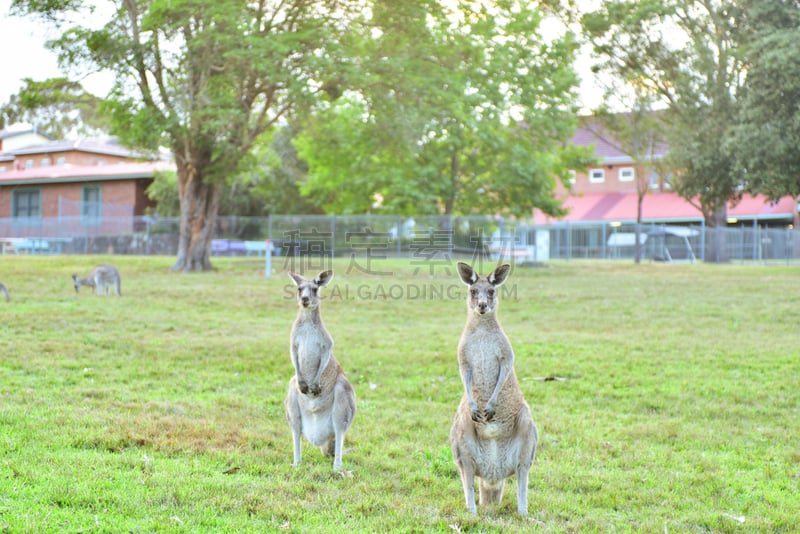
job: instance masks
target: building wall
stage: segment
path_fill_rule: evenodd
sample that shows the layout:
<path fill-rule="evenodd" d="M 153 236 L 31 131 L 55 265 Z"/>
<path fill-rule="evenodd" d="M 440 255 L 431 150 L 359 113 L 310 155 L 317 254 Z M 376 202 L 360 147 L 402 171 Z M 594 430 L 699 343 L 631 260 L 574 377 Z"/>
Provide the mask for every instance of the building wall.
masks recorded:
<path fill-rule="evenodd" d="M 11 151 L 20 148 L 49 142 L 50 139 L 36 132 L 31 131 L 31 132 L 9 134 L 4 138 L 0 140 L 0 151 Z"/>
<path fill-rule="evenodd" d="M 84 185 L 102 185 L 102 201 L 104 205 L 123 206 L 129 207 L 124 213 L 104 212 L 104 215 L 117 216 L 143 215 L 146 208 L 154 204 L 146 196 L 145 191 L 152 179 L 145 180 L 125 180 L 102 182 L 85 182 L 5 186 L 0 189 L 0 218 L 11 217 L 13 190 L 37 188 L 41 191 L 41 209 L 43 218 L 57 217 L 61 214 L 65 216 L 80 215 L 69 211 L 77 210 L 81 202 Z M 60 213 L 60 199 L 69 202 L 73 206 L 61 205 Z"/>
<path fill-rule="evenodd" d="M 572 194 L 600 193 L 634 193 L 637 191 L 635 167 L 630 163 L 625 163 L 621 164 L 605 164 L 589 168 L 586 172 L 577 172 L 572 187 Z M 595 170 L 603 170 L 603 180 L 600 182 L 594 182 L 590 180 L 590 173 Z M 627 169 L 628 172 L 633 172 L 633 179 L 625 181 L 620 179 L 622 169 Z M 656 188 L 651 187 L 650 192 L 663 191 L 670 191 L 669 185 L 660 184 Z M 645 176 L 645 184 L 649 184 L 651 171 L 648 167 L 644 170 Z"/>
<path fill-rule="evenodd" d="M 27 168 L 27 162 L 30 161 L 33 168 L 62 165 L 90 166 L 107 165 L 112 165 L 116 163 L 129 163 L 133 160 L 128 157 L 113 155 L 101 154 L 79 151 L 59 151 L 55 152 L 46 152 L 34 154 L 16 156 L 14 163 L 5 163 L 6 170 L 18 169 L 18 170 Z M 59 158 L 63 158 L 63 162 L 59 162 Z"/>

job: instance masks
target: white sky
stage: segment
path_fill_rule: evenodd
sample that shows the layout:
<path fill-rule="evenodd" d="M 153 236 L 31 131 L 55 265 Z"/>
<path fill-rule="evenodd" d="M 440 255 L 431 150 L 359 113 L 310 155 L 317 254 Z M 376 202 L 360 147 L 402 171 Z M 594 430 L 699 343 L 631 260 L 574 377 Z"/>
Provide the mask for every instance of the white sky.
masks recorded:
<path fill-rule="evenodd" d="M 0 54 L 2 69 L 0 76 L 0 105 L 6 103 L 11 96 L 17 93 L 22 86 L 22 79 L 28 77 L 38 81 L 63 75 L 58 68 L 56 56 L 44 47 L 44 42 L 55 35 L 48 35 L 48 28 L 41 23 L 29 18 L 8 16 L 11 0 L 0 0 Z M 110 88 L 110 80 L 97 75 L 84 80 L 84 88 L 101 96 Z M 591 80 L 587 78 L 581 86 L 582 101 L 585 106 L 592 106 L 598 104 L 599 93 L 593 86 Z M 588 61 L 579 59 L 578 64 L 583 76 L 590 77 L 588 70 Z"/>
<path fill-rule="evenodd" d="M 22 18 L 8 16 L 11 0 L 0 0 L 0 55 L 3 67 L 0 77 L 0 104 L 6 103 L 10 96 L 18 92 L 22 84 L 22 78 L 29 77 L 37 80 L 41 80 L 60 75 L 55 55 L 44 48 L 43 44 L 48 38 L 45 32 L 33 22 Z"/>

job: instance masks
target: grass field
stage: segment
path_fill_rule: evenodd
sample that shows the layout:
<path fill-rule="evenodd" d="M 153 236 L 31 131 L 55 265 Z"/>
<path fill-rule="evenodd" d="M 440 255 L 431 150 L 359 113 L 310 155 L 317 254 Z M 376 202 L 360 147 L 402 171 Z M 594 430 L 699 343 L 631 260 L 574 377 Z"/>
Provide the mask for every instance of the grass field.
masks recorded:
<path fill-rule="evenodd" d="M 510 480 L 502 504 L 468 515 L 448 442 L 449 428 L 462 391 L 456 360 L 456 345 L 466 317 L 465 290 L 452 267 L 449 275 L 401 260 L 372 261 L 371 268 L 392 274 L 363 274 L 343 260 L 334 262 L 335 278 L 325 290 L 322 315 L 336 342 L 335 352 L 358 393 L 358 413 L 345 442 L 344 474 L 333 473 L 330 460 L 304 442 L 302 465 L 292 468 L 291 436 L 282 410 L 291 369 L 287 336 L 296 311 L 290 279 L 281 273 L 265 279 L 261 259 L 217 259 L 215 273 L 186 275 L 167 271 L 175 258 L 1 256 L 0 279 L 11 289 L 11 303 L 0 302 L 0 532 L 796 532 L 800 521 L 800 339 L 798 332 L 800 272 L 796 267 L 680 265 L 576 262 L 513 270 L 502 294 L 499 317 L 515 349 L 517 374 L 540 431 L 540 444 L 529 482 L 529 518 L 516 515 L 515 484 Z M 110 259 L 121 268 L 123 298 L 98 298 L 85 288 L 76 296 L 69 276 Z"/>

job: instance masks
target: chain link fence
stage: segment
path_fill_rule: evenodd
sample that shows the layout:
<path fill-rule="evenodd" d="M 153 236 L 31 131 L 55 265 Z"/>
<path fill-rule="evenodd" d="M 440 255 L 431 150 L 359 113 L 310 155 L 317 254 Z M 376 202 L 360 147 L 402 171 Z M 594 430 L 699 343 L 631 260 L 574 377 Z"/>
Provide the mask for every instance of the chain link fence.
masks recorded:
<path fill-rule="evenodd" d="M 565 223 L 536 227 L 521 221 L 492 216 L 470 216 L 466 217 L 357 215 L 318 216 L 299 215 L 260 217 L 221 217 L 217 220 L 211 254 L 219 256 L 265 255 L 269 247 L 273 255 L 369 258 L 408 257 L 434 262 L 456 257 L 506 259 L 518 262 L 542 262 L 552 260 L 600 259 L 633 260 L 637 249 L 636 225 L 613 223 L 581 224 Z M 0 242 L 2 253 L 176 255 L 180 223 L 177 218 L 116 216 L 92 213 L 90 217 L 83 215 L 32 219 L 0 218 Z M 800 259 L 800 231 L 789 227 L 778 227 L 756 224 L 717 229 L 695 226 L 653 224 L 640 225 L 638 241 L 643 261 L 685 262 L 703 261 L 714 257 L 724 261 L 789 262 Z"/>

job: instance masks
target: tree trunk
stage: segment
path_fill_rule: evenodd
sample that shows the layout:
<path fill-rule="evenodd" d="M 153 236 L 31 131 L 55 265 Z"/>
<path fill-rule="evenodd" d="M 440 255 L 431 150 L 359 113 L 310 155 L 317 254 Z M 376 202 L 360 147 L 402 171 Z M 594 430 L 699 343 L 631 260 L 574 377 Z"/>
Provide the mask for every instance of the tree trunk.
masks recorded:
<path fill-rule="evenodd" d="M 705 261 L 711 263 L 723 263 L 729 261 L 727 246 L 727 237 L 726 233 L 727 227 L 727 207 L 724 202 L 707 217 L 708 235 Z"/>
<path fill-rule="evenodd" d="M 450 188 L 444 201 L 444 215 L 450 215 L 453 213 L 458 179 L 459 171 L 459 162 L 457 154 L 451 155 L 450 168 Z"/>
<path fill-rule="evenodd" d="M 643 202 L 646 191 L 640 185 L 638 174 L 637 175 L 637 215 L 635 229 L 635 254 L 634 261 L 636 264 L 640 264 L 642 259 L 643 246 L 642 245 L 642 224 Z M 637 173 L 639 172 L 637 168 Z"/>
<path fill-rule="evenodd" d="M 200 174 L 194 166 L 188 164 L 179 166 L 178 171 L 179 192 L 181 209 L 180 222 L 180 231 L 177 260 L 171 270 L 184 272 L 213 270 L 210 260 L 211 244 L 217 219 L 221 188 L 220 184 L 212 184 L 204 183 Z"/>

